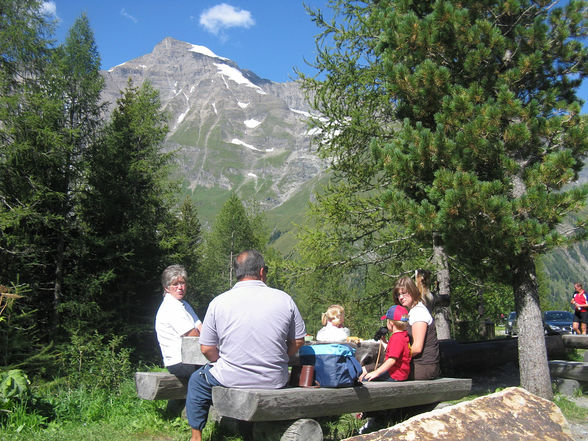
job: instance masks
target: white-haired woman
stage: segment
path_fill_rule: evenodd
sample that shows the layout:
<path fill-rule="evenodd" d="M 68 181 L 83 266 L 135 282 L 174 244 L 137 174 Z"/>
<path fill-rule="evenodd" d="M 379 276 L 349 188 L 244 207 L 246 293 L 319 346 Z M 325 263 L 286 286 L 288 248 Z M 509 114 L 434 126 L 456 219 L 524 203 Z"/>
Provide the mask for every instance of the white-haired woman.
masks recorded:
<path fill-rule="evenodd" d="M 185 268 L 180 265 L 170 265 L 162 272 L 162 285 L 164 289 L 163 300 L 156 315 L 155 326 L 157 337 L 163 357 L 163 362 L 168 371 L 180 378 L 188 378 L 197 369 L 197 365 L 183 363 L 181 355 L 181 337 L 186 336 L 199 336 L 202 324 L 194 310 L 184 298 L 186 294 L 187 280 L 187 274 Z"/>

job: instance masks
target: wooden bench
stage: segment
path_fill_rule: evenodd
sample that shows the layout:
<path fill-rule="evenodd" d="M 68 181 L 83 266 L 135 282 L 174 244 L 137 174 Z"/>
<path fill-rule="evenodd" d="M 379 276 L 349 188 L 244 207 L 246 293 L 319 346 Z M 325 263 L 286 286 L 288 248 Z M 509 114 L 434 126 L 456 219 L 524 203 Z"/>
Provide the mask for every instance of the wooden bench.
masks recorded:
<path fill-rule="evenodd" d="M 212 417 L 225 426 L 242 431 L 245 423 L 247 433 L 271 433 L 270 438 L 306 441 L 322 439 L 322 431 L 319 424 L 311 418 L 337 416 L 347 413 L 384 410 L 429 405 L 443 401 L 456 400 L 468 395 L 471 389 L 471 380 L 458 378 L 440 378 L 432 381 L 372 382 L 348 388 L 311 388 L 289 387 L 278 389 L 242 389 L 219 387 L 214 387 L 212 392 L 213 404 Z M 151 400 L 168 400 L 185 398 L 188 383 L 166 372 L 137 372 L 134 377 L 139 398 Z M 184 337 L 182 341 L 182 358 L 186 363 L 203 364 L 207 361 L 200 354 L 199 337 Z M 376 358 L 383 350 L 378 351 L 376 342 L 354 345 L 356 349 L 356 355 L 359 359 Z M 301 362 L 296 354 L 290 360 L 290 365 L 297 365 Z M 256 439 L 254 435 L 248 437 Z"/>
<path fill-rule="evenodd" d="M 213 390 L 213 401 L 220 400 L 219 404 L 229 398 L 241 410 L 235 410 L 232 405 L 215 405 L 220 415 L 247 421 L 257 421 L 260 414 L 263 421 L 283 419 L 285 415 L 292 415 L 291 419 L 309 416 L 317 417 L 354 412 L 398 408 L 458 399 L 468 394 L 471 388 L 471 379 L 447 378 L 441 378 L 434 380 L 426 380 L 398 382 L 370 382 L 355 387 L 343 388 L 311 388 L 289 387 L 278 389 L 242 389 L 218 387 Z M 182 399 L 186 397 L 187 383 L 183 382 L 174 375 L 166 372 L 135 372 L 135 380 L 138 396 L 143 399 L 156 400 Z M 278 410 L 265 410 L 272 404 L 278 405 L 285 413 Z M 374 399 L 375 404 L 369 404 Z"/>
<path fill-rule="evenodd" d="M 557 378 L 562 378 L 576 380 L 582 382 L 588 382 L 588 362 L 565 361 L 561 360 L 552 360 L 548 362 L 551 376 Z"/>
<path fill-rule="evenodd" d="M 358 386 L 345 388 L 308 388 L 292 387 L 280 389 L 245 389 L 214 387 L 212 392 L 213 404 L 217 413 L 222 416 L 244 421 L 276 421 L 339 415 L 356 412 L 402 408 L 460 399 L 469 394 L 471 387 L 471 379 L 440 378 L 435 380 L 426 380 L 395 382 L 369 382 Z"/>
<path fill-rule="evenodd" d="M 262 433 L 272 439 L 307 441 L 322 439 L 322 428 L 313 418 L 341 415 L 347 413 L 384 410 L 418 406 L 459 399 L 468 395 L 471 389 L 471 379 L 440 378 L 435 380 L 395 382 L 370 382 L 358 386 L 345 388 L 311 388 L 289 387 L 278 389 L 243 389 L 220 387 L 214 387 L 212 392 L 213 406 L 211 413 L 222 425 L 236 431 L 249 433 L 249 438 L 256 439 Z M 135 378 L 138 395 L 142 398 L 152 400 L 185 398 L 186 384 L 173 375 L 165 372 L 136 372 Z"/>
<path fill-rule="evenodd" d="M 584 362 L 561 360 L 549 360 L 549 369 L 552 380 L 561 394 L 572 396 L 583 389 L 588 383 L 588 350 L 584 352 Z M 557 337 L 561 339 L 562 344 L 565 348 L 578 349 L 588 349 L 588 335 L 562 335 Z"/>
<path fill-rule="evenodd" d="M 565 347 L 569 348 L 588 349 L 588 335 L 562 335 L 561 337 Z"/>

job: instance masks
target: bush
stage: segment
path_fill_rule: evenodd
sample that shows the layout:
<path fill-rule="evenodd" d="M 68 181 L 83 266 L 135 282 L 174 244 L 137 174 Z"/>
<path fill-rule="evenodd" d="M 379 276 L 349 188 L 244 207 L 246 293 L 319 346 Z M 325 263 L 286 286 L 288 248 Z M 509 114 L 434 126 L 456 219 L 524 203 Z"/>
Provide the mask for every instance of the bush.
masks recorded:
<path fill-rule="evenodd" d="M 0 427 L 7 428 L 11 428 L 19 432 L 26 428 L 27 429 L 37 430 L 45 427 L 48 420 L 53 417 L 52 408 L 43 400 L 33 395 L 30 386 L 30 382 L 27 376 L 22 370 L 16 369 L 12 369 L 4 372 L 0 372 Z"/>
<path fill-rule="evenodd" d="M 132 368 L 130 360 L 131 349 L 122 347 L 123 336 L 113 336 L 107 343 L 103 342 L 104 338 L 96 332 L 87 336 L 81 336 L 76 333 L 72 334 L 70 344 L 64 347 L 60 359 L 62 371 L 66 377 L 68 385 L 73 389 L 79 388 L 98 389 L 107 389 L 112 392 L 117 392 L 125 379 L 131 376 Z"/>

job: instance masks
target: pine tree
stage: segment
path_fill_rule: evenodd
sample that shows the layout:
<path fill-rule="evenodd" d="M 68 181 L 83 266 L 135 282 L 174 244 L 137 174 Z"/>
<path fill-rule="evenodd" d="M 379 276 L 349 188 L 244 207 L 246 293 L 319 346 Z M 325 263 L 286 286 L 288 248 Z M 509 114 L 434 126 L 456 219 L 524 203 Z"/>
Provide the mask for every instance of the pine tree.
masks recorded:
<path fill-rule="evenodd" d="M 587 70 L 588 51 L 580 42 L 586 35 L 585 2 L 572 1 L 560 9 L 546 2 L 468 1 L 458 4 L 448 1 L 339 1 L 330 2 L 335 16 L 327 21 L 319 10 L 312 17 L 322 29 L 316 66 L 325 75 L 305 79 L 306 87 L 315 94 L 315 107 L 327 118 L 318 125 L 323 131 L 321 147 L 325 155 L 334 158 L 334 167 L 359 188 L 381 195 L 365 209 L 383 209 L 391 221 L 398 222 L 421 242 L 436 234 L 449 255 L 454 255 L 482 278 L 500 280 L 511 285 L 519 318 L 519 351 L 522 386 L 547 399 L 552 396 L 538 298 L 534 262 L 536 256 L 559 244 L 579 239 L 579 234 L 563 235 L 556 230 L 564 215 L 583 206 L 588 188 L 563 187 L 576 179 L 588 147 L 586 128 L 575 92 Z"/>
<path fill-rule="evenodd" d="M 82 274 L 73 274 L 73 262 L 68 262 L 68 256 L 75 254 L 76 244 L 80 229 L 78 216 L 80 191 L 85 185 L 86 166 L 89 149 L 96 139 L 101 120 L 102 106 L 100 96 L 105 82 L 100 73 L 100 58 L 87 15 L 83 14 L 74 23 L 68 33 L 64 44 L 55 51 L 52 64 L 51 93 L 61 105 L 62 114 L 59 120 L 61 140 L 60 145 L 63 156 L 63 166 L 61 170 L 61 180 L 57 189 L 61 195 L 61 205 L 57 210 L 61 221 L 55 239 L 55 280 L 53 288 L 54 309 L 57 315 L 61 307 L 64 288 L 64 279 L 66 274 L 70 274 L 71 285 L 69 289 L 71 299 L 76 302 L 75 298 L 79 290 L 79 282 L 86 277 Z"/>
<path fill-rule="evenodd" d="M 7 8 L 3 12 L 17 14 L 11 17 L 3 17 L 11 26 L 1 35 L 15 45 L 5 56 L 8 74 L 1 77 L 7 93 L 3 117 L 4 138 L 2 160 L 1 192 L 5 203 L 2 214 L 7 266 L 5 270 L 15 272 L 32 287 L 30 299 L 37 305 L 38 322 L 56 329 L 68 257 L 73 240 L 80 234 L 76 218 L 77 189 L 84 174 L 84 152 L 99 121 L 98 101 L 102 83 L 99 73 L 99 61 L 96 50 L 92 51 L 93 37 L 86 20 L 78 21 L 72 28 L 65 45 L 51 52 L 34 27 L 43 23 L 37 2 L 25 2 L 19 8 L 7 1 Z M 81 33 L 86 44 L 82 45 L 73 36 Z M 20 33 L 22 41 L 14 37 Z"/>
<path fill-rule="evenodd" d="M 137 324 L 150 329 L 154 312 L 160 299 L 158 294 L 163 255 L 161 244 L 161 231 L 170 207 L 170 187 L 167 178 L 171 154 L 163 152 L 163 143 L 167 130 L 165 115 L 161 112 L 158 94 L 148 82 L 137 88 L 130 81 L 121 95 L 99 142 L 93 146 L 89 160 L 88 185 L 84 192 L 82 207 L 86 236 L 89 240 L 83 259 L 85 271 L 94 276 L 94 282 L 86 287 L 86 293 L 105 316 L 94 316 L 89 324 L 110 330 L 117 329 L 118 334 L 123 334 Z"/>
<path fill-rule="evenodd" d="M 188 275 L 188 284 L 187 299 L 194 308 L 205 306 L 201 300 L 204 290 L 204 275 L 201 268 L 203 248 L 201 226 L 196 207 L 190 197 L 186 196 L 178 208 L 171 211 L 167 217 L 167 221 L 163 231 L 162 246 L 165 251 L 166 258 L 163 267 L 173 264 L 180 264 L 185 267 Z"/>
<path fill-rule="evenodd" d="M 236 194 L 232 193 L 229 198 L 223 205 L 206 240 L 204 259 L 204 273 L 208 279 L 206 289 L 209 300 L 232 287 L 236 280 L 232 270 L 233 259 L 242 251 L 250 249 L 256 249 L 263 253 L 267 239 L 266 235 L 258 216 L 248 214 L 243 204 Z"/>

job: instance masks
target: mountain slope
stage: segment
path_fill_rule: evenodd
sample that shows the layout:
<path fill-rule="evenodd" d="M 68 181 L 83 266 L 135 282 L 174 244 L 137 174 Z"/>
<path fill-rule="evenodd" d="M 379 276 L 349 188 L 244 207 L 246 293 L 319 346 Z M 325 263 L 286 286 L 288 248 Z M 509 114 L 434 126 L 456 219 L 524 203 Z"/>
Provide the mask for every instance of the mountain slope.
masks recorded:
<path fill-rule="evenodd" d="M 277 83 L 260 78 L 250 71 L 241 69 L 232 61 L 216 55 L 205 47 L 194 45 L 168 37 L 156 46 L 152 52 L 117 66 L 104 73 L 106 84 L 103 98 L 113 104 L 130 77 L 137 86 L 148 80 L 159 91 L 163 109 L 167 112 L 170 131 L 166 143 L 168 148 L 177 150 L 179 163 L 177 172 L 183 183 L 184 191 L 194 198 L 205 224 L 211 222 L 229 192 L 236 192 L 243 200 L 254 199 L 260 202 L 262 208 L 269 209 L 282 205 L 306 187 L 324 169 L 324 165 L 311 150 L 307 124 L 309 108 L 297 83 Z"/>

